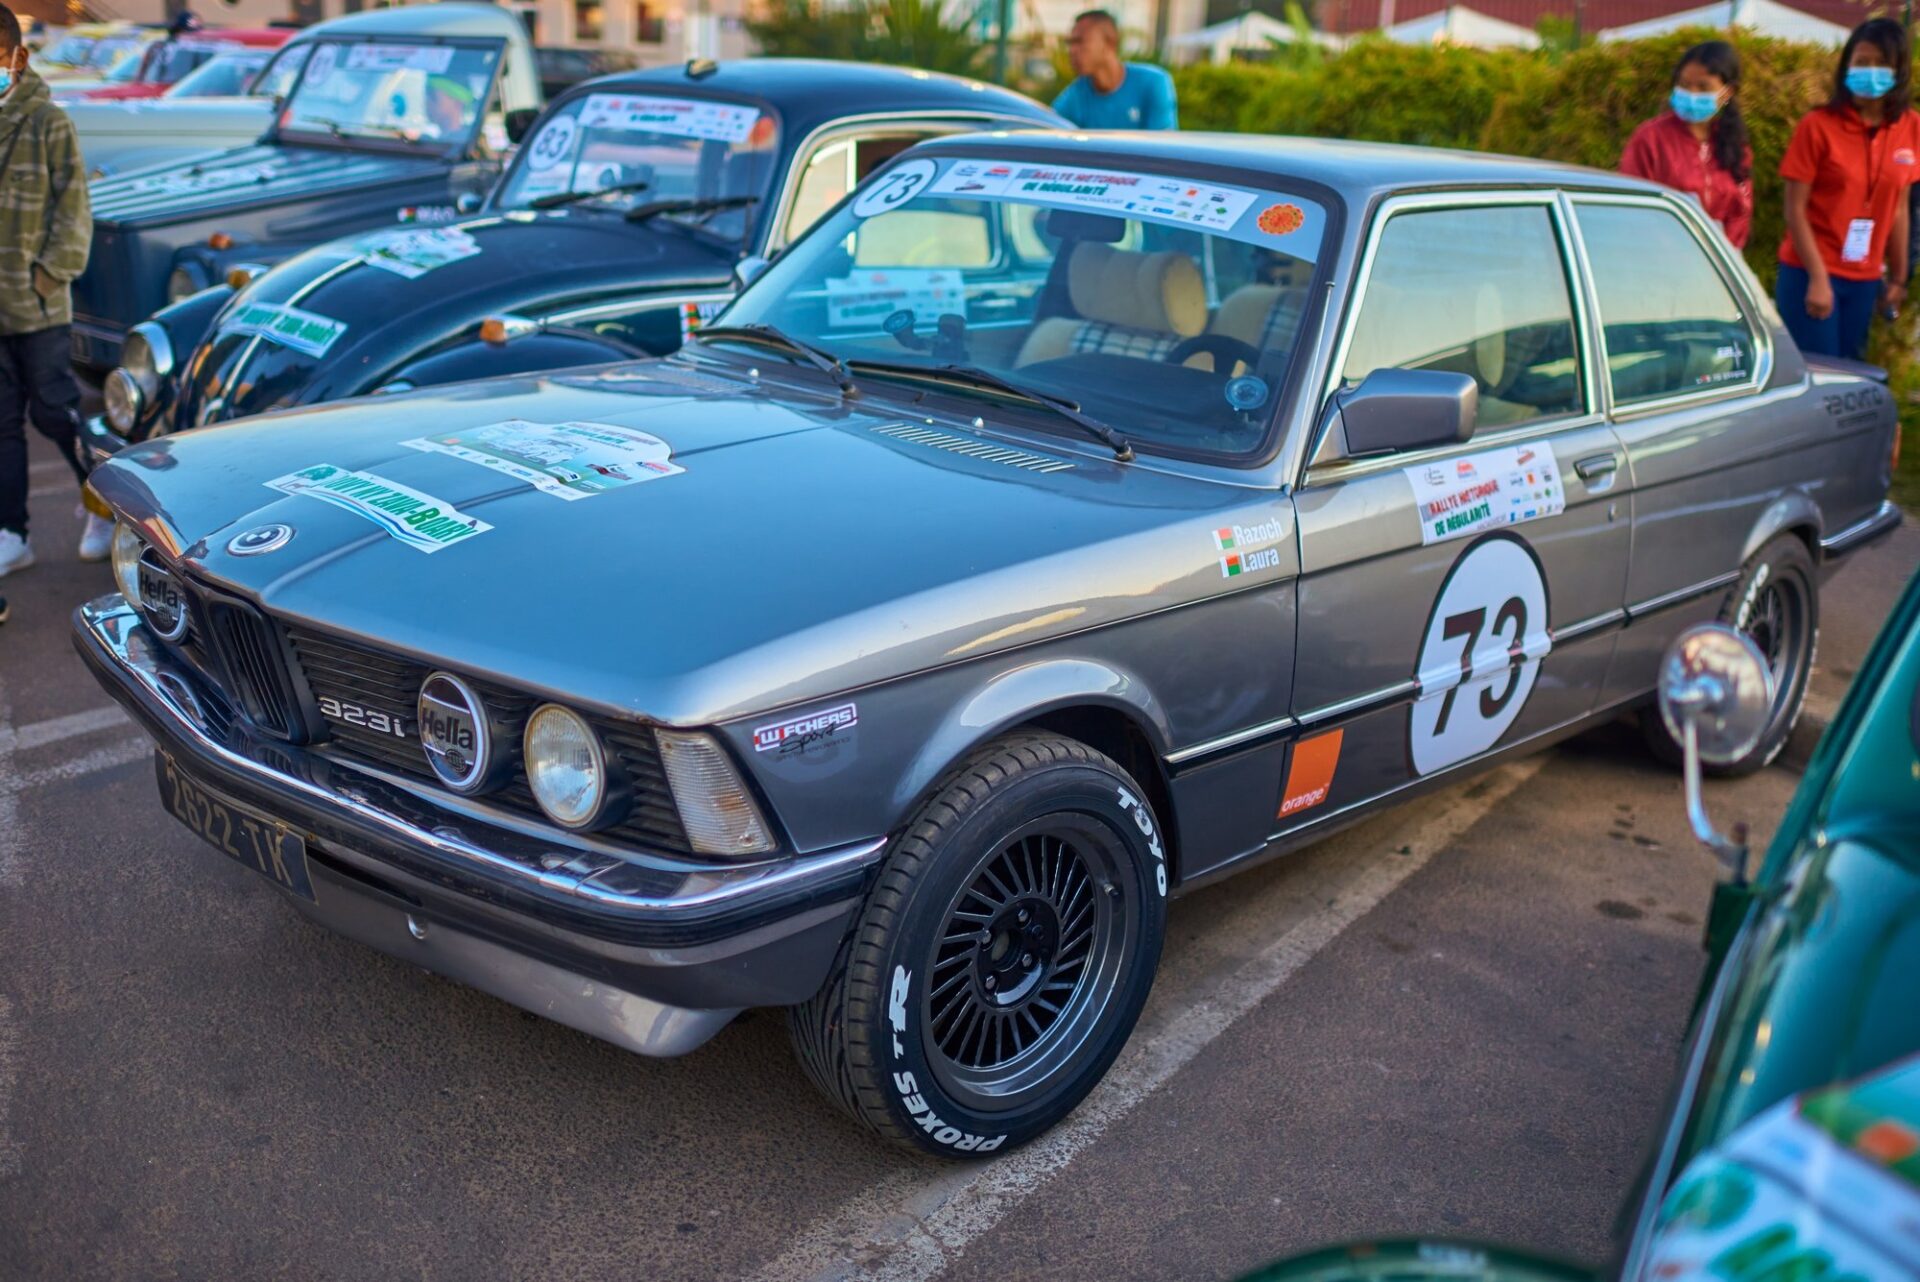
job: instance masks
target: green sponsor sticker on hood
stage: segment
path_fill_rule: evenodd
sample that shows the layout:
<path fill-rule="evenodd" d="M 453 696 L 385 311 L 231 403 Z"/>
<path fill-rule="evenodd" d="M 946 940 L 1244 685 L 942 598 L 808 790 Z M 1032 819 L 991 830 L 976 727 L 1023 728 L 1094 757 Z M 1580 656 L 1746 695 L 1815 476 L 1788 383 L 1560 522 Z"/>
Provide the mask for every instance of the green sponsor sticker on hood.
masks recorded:
<path fill-rule="evenodd" d="M 222 331 L 257 335 L 312 357 L 322 357 L 347 329 L 346 323 L 293 307 L 261 302 L 251 302 L 243 305 L 221 325 Z"/>
<path fill-rule="evenodd" d="M 290 495 L 302 495 L 324 501 L 365 518 L 386 531 L 398 542 L 430 554 L 493 528 L 489 524 L 461 512 L 451 504 L 375 474 L 347 469 L 324 463 L 313 465 L 264 483 L 269 487 Z"/>

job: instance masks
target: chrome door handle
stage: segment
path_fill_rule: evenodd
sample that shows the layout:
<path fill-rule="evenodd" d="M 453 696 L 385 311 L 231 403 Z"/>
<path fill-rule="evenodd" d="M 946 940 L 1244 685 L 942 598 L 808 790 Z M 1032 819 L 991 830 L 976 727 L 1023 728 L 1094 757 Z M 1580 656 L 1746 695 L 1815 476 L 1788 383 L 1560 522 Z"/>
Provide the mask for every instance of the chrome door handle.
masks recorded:
<path fill-rule="evenodd" d="M 1585 481 L 1617 472 L 1619 461 L 1616 455 L 1609 453 L 1587 457 L 1576 462 L 1575 468 L 1577 475 Z"/>

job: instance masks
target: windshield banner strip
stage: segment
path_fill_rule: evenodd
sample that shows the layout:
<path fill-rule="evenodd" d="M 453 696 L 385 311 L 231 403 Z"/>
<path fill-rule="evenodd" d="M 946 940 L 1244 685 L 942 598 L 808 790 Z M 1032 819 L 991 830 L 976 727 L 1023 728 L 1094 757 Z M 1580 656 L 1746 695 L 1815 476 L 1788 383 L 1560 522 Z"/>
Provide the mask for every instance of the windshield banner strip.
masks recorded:
<path fill-rule="evenodd" d="M 930 188 L 934 194 L 995 197 L 1179 223 L 1219 231 L 1230 231 L 1259 197 L 1254 192 L 1211 182 L 1195 182 L 1175 177 L 1118 171 L 1092 170 L 1018 162 L 965 160 L 953 164 Z"/>
<path fill-rule="evenodd" d="M 433 73 L 445 73 L 450 66 L 455 52 L 454 47 L 399 44 L 355 44 L 349 46 L 345 66 L 350 70 L 372 70 L 376 71 L 411 70 Z"/>
<path fill-rule="evenodd" d="M 582 106 L 578 117 L 582 128 L 642 131 L 676 137 L 735 143 L 746 142 L 762 113 L 757 108 L 718 102 L 648 96 L 592 94 Z"/>

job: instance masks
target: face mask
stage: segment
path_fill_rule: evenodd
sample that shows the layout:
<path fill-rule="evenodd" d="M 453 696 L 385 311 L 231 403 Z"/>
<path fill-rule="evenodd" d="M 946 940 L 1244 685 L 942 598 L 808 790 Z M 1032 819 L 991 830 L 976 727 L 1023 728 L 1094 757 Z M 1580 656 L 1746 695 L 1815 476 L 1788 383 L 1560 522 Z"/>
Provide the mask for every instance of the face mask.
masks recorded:
<path fill-rule="evenodd" d="M 1689 123 L 1702 123 L 1712 119 L 1720 110 L 1719 94 L 1711 93 L 1692 92 L 1676 86 L 1672 91 L 1670 97 L 1672 108 L 1678 117 Z"/>
<path fill-rule="evenodd" d="M 11 65 L 0 66 L 0 97 L 7 95 L 14 86 L 14 73 Z"/>
<path fill-rule="evenodd" d="M 1885 67 L 1849 67 L 1845 77 L 1845 83 L 1850 95 L 1871 100 L 1883 97 L 1893 89 L 1896 79 L 1895 70 Z"/>

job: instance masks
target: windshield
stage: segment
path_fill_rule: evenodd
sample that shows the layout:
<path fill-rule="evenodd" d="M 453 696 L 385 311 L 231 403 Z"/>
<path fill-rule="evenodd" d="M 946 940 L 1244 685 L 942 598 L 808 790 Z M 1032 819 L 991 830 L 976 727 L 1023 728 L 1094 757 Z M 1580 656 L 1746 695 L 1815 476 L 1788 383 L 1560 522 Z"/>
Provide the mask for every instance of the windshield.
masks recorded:
<path fill-rule="evenodd" d="M 142 41 L 130 38 L 117 37 L 101 40 L 95 43 L 86 55 L 84 65 L 89 68 L 108 72 L 126 67 L 131 62 L 133 70 L 137 70 L 143 51 Z"/>
<path fill-rule="evenodd" d="M 68 35 L 57 41 L 39 56 L 43 63 L 65 67 L 84 66 L 98 40 L 96 36 Z"/>
<path fill-rule="evenodd" d="M 314 44 L 306 75 L 299 81 L 279 120 L 282 132 L 303 132 L 358 139 L 384 139 L 444 145 L 470 140 L 490 97 L 501 48 L 392 42 L 354 43 L 323 41 Z"/>
<path fill-rule="evenodd" d="M 166 42 L 150 46 L 139 69 L 138 78 L 141 83 L 171 85 L 193 70 L 214 58 L 222 49 L 216 45 Z"/>
<path fill-rule="evenodd" d="M 1066 400 L 1143 448 L 1244 455 L 1260 451 L 1293 355 L 1328 219 L 1322 205 L 1291 193 L 1167 172 L 1097 171 L 1047 162 L 913 157 L 878 175 L 778 260 L 721 318 L 727 326 L 767 324 L 853 364 L 859 382 L 899 376 L 860 368 L 860 360 L 925 368 L 968 366 L 1047 397 Z"/>
<path fill-rule="evenodd" d="M 235 96 L 245 93 L 248 82 L 266 63 L 268 55 L 264 53 L 223 53 L 201 64 L 174 83 L 165 96 L 172 97 L 213 96 Z"/>
<path fill-rule="evenodd" d="M 776 153 L 777 129 L 773 118 L 756 106 L 707 99 L 590 93 L 555 109 L 523 146 L 496 202 L 504 207 L 521 207 L 566 193 L 590 193 L 618 187 L 624 190 L 573 203 L 576 207 L 626 211 L 659 201 L 703 201 L 764 196 Z M 705 225 L 730 240 L 743 238 L 753 212 L 750 207 L 716 211 Z"/>

